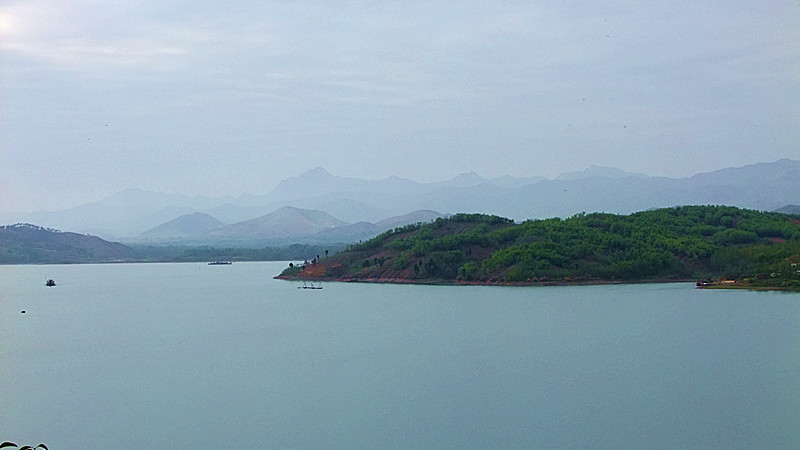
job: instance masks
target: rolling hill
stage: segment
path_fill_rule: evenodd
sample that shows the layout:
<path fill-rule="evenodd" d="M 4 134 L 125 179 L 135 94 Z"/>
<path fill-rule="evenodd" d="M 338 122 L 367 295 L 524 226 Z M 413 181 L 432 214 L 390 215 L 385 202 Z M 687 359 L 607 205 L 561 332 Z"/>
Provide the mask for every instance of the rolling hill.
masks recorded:
<path fill-rule="evenodd" d="M 189 238 L 197 238 L 205 235 L 215 230 L 225 227 L 225 223 L 205 213 L 196 212 L 184 215 L 153 228 L 139 235 L 139 238 L 146 240 L 177 240 Z"/>
<path fill-rule="evenodd" d="M 322 231 L 334 229 L 348 224 L 322 211 L 309 210 L 285 206 L 270 213 L 254 219 L 240 222 L 209 232 L 208 236 L 213 238 L 232 239 L 245 239 L 270 240 L 289 239 L 313 235 Z"/>
<path fill-rule="evenodd" d="M 590 283 L 624 281 L 678 280 L 725 277 L 735 279 L 746 277 L 775 278 L 776 286 L 800 288 L 800 282 L 792 265 L 800 263 L 800 217 L 721 206 L 684 206 L 645 211 L 627 215 L 602 213 L 578 214 L 566 219 L 555 218 L 517 223 L 503 217 L 480 214 L 459 214 L 422 225 L 411 225 L 384 233 L 364 243 L 350 245 L 348 249 L 309 267 L 291 267 L 279 276 L 285 278 L 332 279 L 346 281 L 380 281 L 425 283 L 454 282 L 490 284 L 517 283 Z"/>
<path fill-rule="evenodd" d="M 29 224 L 16 224 L 0 227 L 0 264 L 51 263 L 106 262 L 126 260 L 133 257 L 134 251 L 129 247 L 119 243 L 109 242 L 98 237 L 44 228 Z"/>

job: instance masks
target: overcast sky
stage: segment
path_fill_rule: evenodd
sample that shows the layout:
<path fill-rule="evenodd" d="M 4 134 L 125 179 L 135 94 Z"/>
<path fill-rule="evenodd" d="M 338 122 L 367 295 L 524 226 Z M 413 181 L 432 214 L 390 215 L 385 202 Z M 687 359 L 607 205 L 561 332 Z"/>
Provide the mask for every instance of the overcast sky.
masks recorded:
<path fill-rule="evenodd" d="M 439 181 L 470 170 L 484 176 L 553 176 L 594 164 L 671 177 L 785 158 L 800 159 L 800 3 L 796 1 L 543 1 L 539 2 L 455 1 L 262 1 L 2 0 L 0 14 L 0 208 L 5 211 L 59 209 L 99 199 L 130 187 L 191 195 L 264 194 L 283 179 L 320 165 L 335 175 L 374 179 L 395 175 L 418 181 Z"/>

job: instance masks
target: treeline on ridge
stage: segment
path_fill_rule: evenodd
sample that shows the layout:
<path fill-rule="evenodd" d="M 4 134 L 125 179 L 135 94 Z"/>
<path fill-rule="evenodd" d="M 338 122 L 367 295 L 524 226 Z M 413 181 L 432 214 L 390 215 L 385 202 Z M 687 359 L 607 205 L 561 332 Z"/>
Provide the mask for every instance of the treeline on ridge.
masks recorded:
<path fill-rule="evenodd" d="M 790 264 L 800 262 L 800 217 L 724 206 L 681 206 L 621 215 L 604 213 L 578 214 L 566 219 L 529 220 L 518 224 L 501 217 L 478 214 L 459 214 L 429 223 L 410 225 L 384 233 L 366 242 L 352 245 L 345 251 L 319 262 L 326 270 L 312 270 L 307 273 L 328 277 L 358 279 L 386 278 L 425 281 L 500 282 L 525 282 L 615 280 L 621 281 L 687 279 L 714 277 L 740 278 L 779 273 L 797 277 Z M 304 268 L 290 268 L 282 276 L 303 276 Z"/>

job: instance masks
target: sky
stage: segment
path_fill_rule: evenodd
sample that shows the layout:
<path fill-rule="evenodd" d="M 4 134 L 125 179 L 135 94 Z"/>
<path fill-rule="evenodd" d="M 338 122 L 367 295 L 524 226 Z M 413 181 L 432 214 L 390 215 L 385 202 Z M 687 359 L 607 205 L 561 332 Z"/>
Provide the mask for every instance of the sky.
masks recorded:
<path fill-rule="evenodd" d="M 800 156 L 800 4 L 796 1 L 509 1 L 262 1 L 4 0 L 0 5 L 0 212 L 61 209 L 100 199 L 131 187 L 162 192 L 214 196 L 267 193 L 281 180 L 319 166 L 337 175 L 377 180 L 394 175 L 422 182 L 441 181 L 472 170 L 483 176 L 551 177 L 597 164 L 655 176 L 682 177 L 718 169 Z"/>

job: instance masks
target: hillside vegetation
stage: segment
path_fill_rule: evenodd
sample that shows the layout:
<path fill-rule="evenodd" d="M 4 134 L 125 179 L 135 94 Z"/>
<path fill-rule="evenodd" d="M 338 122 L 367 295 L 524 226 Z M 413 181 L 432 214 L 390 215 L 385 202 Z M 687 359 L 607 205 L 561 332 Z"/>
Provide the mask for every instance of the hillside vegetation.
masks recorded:
<path fill-rule="evenodd" d="M 310 278 L 370 281 L 374 280 L 420 282 L 535 283 L 670 280 L 717 278 L 740 279 L 749 277 L 778 278 L 780 283 L 797 284 L 796 264 L 800 261 L 800 217 L 721 206 L 685 206 L 620 215 L 602 213 L 580 214 L 564 219 L 529 220 L 518 224 L 503 217 L 478 214 L 459 214 L 429 223 L 410 225 L 387 232 L 361 244 L 351 245 L 347 250 L 304 267 L 291 267 L 280 275 L 284 278 Z"/>
<path fill-rule="evenodd" d="M 97 237 L 45 228 L 29 224 L 14 224 L 16 225 L 0 226 L 0 264 L 49 263 L 96 262 L 116 261 L 130 258 L 133 252 L 131 248 L 121 244 L 106 241 Z"/>

